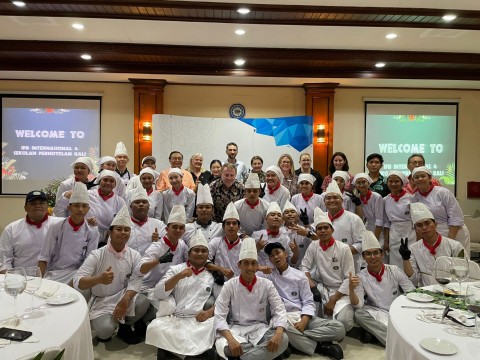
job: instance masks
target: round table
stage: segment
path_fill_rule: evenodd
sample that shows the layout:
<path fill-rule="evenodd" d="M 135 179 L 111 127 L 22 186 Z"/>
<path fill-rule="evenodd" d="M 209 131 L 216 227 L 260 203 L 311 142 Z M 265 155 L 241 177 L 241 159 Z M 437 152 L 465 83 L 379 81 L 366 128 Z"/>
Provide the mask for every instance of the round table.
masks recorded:
<path fill-rule="evenodd" d="M 402 295 L 395 299 L 390 308 L 386 347 L 386 359 L 396 360 L 401 359 L 407 360 L 411 359 L 446 360 L 459 360 L 478 359 L 480 350 L 480 339 L 449 334 L 446 330 L 449 326 L 436 323 L 429 323 L 416 319 L 416 315 L 423 310 L 403 308 L 400 306 L 433 307 L 442 307 L 432 303 L 422 303 L 413 301 Z M 438 338 L 449 341 L 455 344 L 459 350 L 456 354 L 449 356 L 434 354 L 422 348 L 419 344 L 421 340 L 427 338 Z"/>
<path fill-rule="evenodd" d="M 56 284 L 61 285 L 54 295 L 69 293 L 78 295 L 78 299 L 71 303 L 63 305 L 47 305 L 44 299 L 35 297 L 35 305 L 41 307 L 40 312 L 29 318 L 21 318 L 19 328 L 31 331 L 38 342 L 30 343 L 12 342 L 0 349 L 0 359 L 10 360 L 27 358 L 48 348 L 56 348 L 65 349 L 63 360 L 94 360 L 90 323 L 87 304 L 83 296 L 77 291 L 67 285 L 44 279 L 42 282 L 49 286 Z M 13 316 L 13 297 L 2 290 L 0 294 L 0 321 Z M 17 298 L 17 313 L 20 317 L 24 310 L 31 306 L 31 294 L 22 293 Z M 4 276 L 0 274 L 0 282 L 4 281 Z"/>

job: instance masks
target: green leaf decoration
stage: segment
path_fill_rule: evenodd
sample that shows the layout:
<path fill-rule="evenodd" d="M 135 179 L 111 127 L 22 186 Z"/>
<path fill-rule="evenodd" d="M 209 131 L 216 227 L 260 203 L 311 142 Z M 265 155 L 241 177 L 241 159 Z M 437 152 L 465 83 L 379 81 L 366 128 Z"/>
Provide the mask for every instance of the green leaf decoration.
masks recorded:
<path fill-rule="evenodd" d="M 450 164 L 446 164 L 445 169 L 444 175 L 439 178 L 439 180 L 443 182 L 446 185 L 455 185 L 455 163 L 448 163 Z"/>
<path fill-rule="evenodd" d="M 32 360 L 41 360 L 41 359 L 43 356 L 45 352 L 43 352 L 45 351 L 41 352 L 35 356 L 36 357 Z"/>
<path fill-rule="evenodd" d="M 63 357 L 65 350 L 64 348 L 53 360 L 59 360 Z"/>

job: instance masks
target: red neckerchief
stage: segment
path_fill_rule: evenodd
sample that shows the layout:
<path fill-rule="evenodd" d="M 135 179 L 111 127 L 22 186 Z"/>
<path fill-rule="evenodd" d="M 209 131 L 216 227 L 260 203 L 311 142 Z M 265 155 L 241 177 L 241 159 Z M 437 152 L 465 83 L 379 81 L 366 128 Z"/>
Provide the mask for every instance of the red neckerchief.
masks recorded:
<path fill-rule="evenodd" d="M 75 176 L 74 179 L 75 182 L 79 182 L 81 180 L 79 178 Z"/>
<path fill-rule="evenodd" d="M 182 190 L 183 192 L 184 187 L 183 183 L 182 185 L 177 192 L 177 190 L 175 190 L 172 186 L 172 190 L 177 197 L 179 195 Z"/>
<path fill-rule="evenodd" d="M 423 192 L 421 191 L 417 188 L 418 193 L 423 196 L 425 197 L 429 195 L 432 190 L 433 190 L 434 186 L 435 185 L 431 184 L 428 190 L 426 191 L 428 192 Z"/>
<path fill-rule="evenodd" d="M 275 191 L 279 189 L 281 185 L 280 182 L 279 182 L 275 188 L 270 188 L 272 187 L 268 186 L 267 185 L 269 193 L 270 195 L 274 193 Z"/>
<path fill-rule="evenodd" d="M 197 275 L 204 271 L 205 269 L 205 267 L 204 266 L 197 270 L 197 269 L 190 264 L 189 260 L 187 260 L 187 267 L 188 267 L 192 270 L 195 275 Z"/>
<path fill-rule="evenodd" d="M 361 195 L 360 194 L 360 198 L 363 204 L 367 204 L 370 199 L 372 195 L 372 191 L 370 190 L 368 190 L 366 196 L 364 197 Z"/>
<path fill-rule="evenodd" d="M 74 232 L 77 232 L 81 227 L 84 223 L 84 219 L 80 224 L 76 225 L 72 220 L 70 216 L 68 219 L 68 221 L 72 228 Z"/>
<path fill-rule="evenodd" d="M 109 192 L 111 193 L 107 195 L 103 195 L 103 193 L 102 193 L 100 188 L 99 187 L 98 192 L 99 196 L 105 201 L 106 201 L 112 197 L 113 197 L 114 193 L 113 191 Z"/>
<path fill-rule="evenodd" d="M 382 268 L 379 274 L 377 274 L 371 271 L 367 268 L 369 274 L 374 277 L 376 278 L 377 282 L 381 282 L 382 281 L 382 277 L 385 271 L 385 266 L 386 265 L 382 264 Z"/>
<path fill-rule="evenodd" d="M 256 283 L 257 279 L 255 275 L 253 281 L 249 284 L 245 281 L 241 275 L 240 274 L 239 279 L 240 283 L 250 292 L 252 292 L 253 288 L 253 287 Z"/>
<path fill-rule="evenodd" d="M 302 192 L 302 196 L 305 202 L 308 202 L 311 197 L 313 197 L 314 193 L 313 190 L 309 195 L 304 195 Z"/>
<path fill-rule="evenodd" d="M 259 204 L 260 200 L 258 198 L 257 201 L 253 204 L 252 204 L 248 201 L 249 200 L 245 198 L 245 203 L 252 209 L 253 209 Z"/>
<path fill-rule="evenodd" d="M 332 222 L 337 219 L 343 215 L 345 210 L 344 209 L 343 207 L 338 213 L 333 216 L 330 215 L 330 213 L 328 213 L 328 218 L 329 216 L 330 221 L 332 221 Z"/>
<path fill-rule="evenodd" d="M 423 238 L 423 243 L 425 247 L 429 250 L 431 254 L 435 256 L 436 254 L 436 249 L 441 243 L 442 237 L 439 233 L 436 241 L 433 245 L 429 245 Z"/>
<path fill-rule="evenodd" d="M 139 226 L 143 226 L 146 222 L 147 224 L 148 219 L 148 215 L 144 221 L 140 221 L 132 217 L 131 216 L 131 221 Z"/>
<path fill-rule="evenodd" d="M 224 240 L 227 245 L 229 251 L 230 250 L 238 244 L 239 244 L 239 243 L 241 239 L 239 238 L 238 237 L 236 241 L 232 243 L 228 240 L 226 236 L 225 235 Z"/>
<path fill-rule="evenodd" d="M 26 221 L 29 225 L 33 225 L 37 227 L 37 228 L 41 228 L 42 224 L 46 221 L 48 220 L 48 214 L 45 214 L 45 217 L 39 222 L 35 222 L 28 218 L 28 216 L 26 216 Z"/>
<path fill-rule="evenodd" d="M 394 201 L 397 202 L 399 201 L 401 197 L 402 197 L 406 194 L 406 190 L 404 189 L 402 189 L 401 193 L 399 195 L 395 195 L 391 193 L 389 194 Z"/>
<path fill-rule="evenodd" d="M 279 235 L 279 231 L 272 231 L 267 229 L 267 236 L 270 236 L 275 237 Z"/>
<path fill-rule="evenodd" d="M 325 245 L 324 246 L 320 240 L 319 243 L 319 244 L 323 251 L 325 251 L 329 248 L 334 245 L 335 241 L 333 237 L 332 237 L 329 242 Z"/>
<path fill-rule="evenodd" d="M 148 196 L 152 194 L 154 190 L 153 187 L 148 191 L 146 191 Z"/>
<path fill-rule="evenodd" d="M 165 235 L 163 238 L 163 239 L 165 243 L 170 249 L 172 252 L 176 251 L 176 249 L 178 245 L 178 242 L 175 246 Z"/>

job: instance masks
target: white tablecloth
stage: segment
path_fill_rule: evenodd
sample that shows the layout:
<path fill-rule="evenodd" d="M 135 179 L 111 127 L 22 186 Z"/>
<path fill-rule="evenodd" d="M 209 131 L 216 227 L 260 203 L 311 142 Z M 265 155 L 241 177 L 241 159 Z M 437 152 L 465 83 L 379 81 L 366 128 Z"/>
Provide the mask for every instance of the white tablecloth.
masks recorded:
<path fill-rule="evenodd" d="M 397 298 L 392 304 L 390 308 L 386 348 L 386 360 L 411 360 L 415 359 L 442 360 L 457 360 L 480 359 L 480 339 L 469 337 L 456 336 L 446 332 L 447 325 L 432 323 L 427 323 L 416 319 L 416 315 L 422 310 L 418 309 L 411 309 L 401 308 L 401 306 L 439 306 L 432 303 L 425 303 L 415 302 L 402 295 Z M 421 340 L 426 338 L 438 338 L 450 341 L 456 345 L 459 350 L 456 354 L 451 356 L 439 355 L 434 354 L 423 349 L 419 344 Z"/>
<path fill-rule="evenodd" d="M 5 360 L 21 359 L 29 355 L 38 353 L 47 348 L 56 347 L 65 350 L 63 360 L 93 360 L 94 358 L 90 324 L 87 304 L 82 295 L 74 289 L 61 283 L 56 294 L 75 293 L 79 299 L 70 304 L 53 306 L 49 305 L 42 306 L 41 311 L 43 315 L 37 318 L 21 319 L 20 327 L 33 332 L 31 333 L 40 341 L 36 343 L 26 343 L 12 342 L 0 349 L 0 359 Z M 13 316 L 13 297 L 0 290 L 0 321 Z M 22 293 L 17 298 L 17 313 L 20 317 L 26 307 L 31 307 L 31 294 Z M 35 305 L 45 304 L 45 300 L 35 297 Z M 50 284 L 57 283 L 49 280 L 42 280 Z M 0 274 L 0 281 L 3 282 L 4 276 Z"/>

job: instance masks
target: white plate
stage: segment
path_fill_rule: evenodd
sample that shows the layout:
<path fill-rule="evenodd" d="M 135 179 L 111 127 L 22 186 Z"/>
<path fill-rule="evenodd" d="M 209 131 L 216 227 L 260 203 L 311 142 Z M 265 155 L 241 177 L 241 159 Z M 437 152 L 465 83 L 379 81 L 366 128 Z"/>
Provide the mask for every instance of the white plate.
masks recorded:
<path fill-rule="evenodd" d="M 75 294 L 70 294 L 60 294 L 54 295 L 46 299 L 46 303 L 50 305 L 62 305 L 70 303 L 78 299 L 78 296 Z"/>
<path fill-rule="evenodd" d="M 427 338 L 420 341 L 420 346 L 426 350 L 436 354 L 445 355 L 452 355 L 457 353 L 458 349 L 456 345 L 448 341 L 442 339 L 436 338 Z"/>
<path fill-rule="evenodd" d="M 433 297 L 430 295 L 422 293 L 409 293 L 405 296 L 411 300 L 418 302 L 430 302 L 434 301 L 434 297 Z"/>

